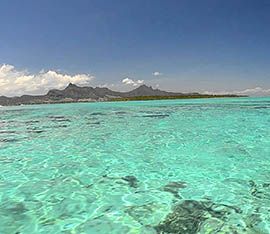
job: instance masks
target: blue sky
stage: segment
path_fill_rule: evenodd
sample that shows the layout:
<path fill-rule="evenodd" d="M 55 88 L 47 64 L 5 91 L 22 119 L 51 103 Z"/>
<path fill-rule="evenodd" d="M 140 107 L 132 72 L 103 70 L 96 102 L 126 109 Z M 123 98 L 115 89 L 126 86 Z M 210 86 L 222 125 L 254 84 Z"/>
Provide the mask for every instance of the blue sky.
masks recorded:
<path fill-rule="evenodd" d="M 71 79 L 77 74 L 87 74 L 90 78 L 84 82 L 94 86 L 103 85 L 117 89 L 131 89 L 137 85 L 137 80 L 142 80 L 147 84 L 169 90 L 188 91 L 202 91 L 219 92 L 252 89 L 258 87 L 264 90 L 270 89 L 270 1 L 264 0 L 169 0 L 105 0 L 45 0 L 1 0 L 0 15 L 0 64 L 13 65 L 7 72 L 2 72 L 2 79 L 10 77 L 14 80 L 18 76 L 30 76 L 39 77 L 40 71 L 48 77 L 47 71 L 54 71 L 59 75 L 68 75 Z M 130 84 L 122 83 L 123 79 L 128 78 L 134 82 Z M 18 88 L 10 95 L 27 91 L 23 91 Z M 8 94 L 9 90 L 6 85 L 3 93 Z M 50 88 L 56 83 L 52 82 L 44 90 Z M 40 87 L 31 93 L 42 92 Z"/>

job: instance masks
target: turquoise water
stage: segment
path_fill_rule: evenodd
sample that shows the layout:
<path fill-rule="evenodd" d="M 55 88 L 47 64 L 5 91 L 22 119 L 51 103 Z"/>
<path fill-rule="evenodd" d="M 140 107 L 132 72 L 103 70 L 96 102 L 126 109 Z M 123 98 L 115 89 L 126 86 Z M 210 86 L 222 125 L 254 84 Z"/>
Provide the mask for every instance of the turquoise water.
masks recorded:
<path fill-rule="evenodd" d="M 229 99 L 165 100 L 161 101 L 41 105 L 0 108 L 0 234 L 59 233 L 105 233 L 224 233 L 270 233 L 270 98 L 241 98 Z"/>

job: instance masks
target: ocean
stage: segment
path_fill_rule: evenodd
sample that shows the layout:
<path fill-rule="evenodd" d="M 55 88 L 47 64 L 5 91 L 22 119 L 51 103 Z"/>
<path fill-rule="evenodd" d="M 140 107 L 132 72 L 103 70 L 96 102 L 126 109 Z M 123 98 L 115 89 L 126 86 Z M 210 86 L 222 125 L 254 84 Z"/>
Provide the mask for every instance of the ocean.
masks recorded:
<path fill-rule="evenodd" d="M 81 103 L 0 107 L 0 234 L 63 233 L 67 234 L 82 233 L 97 234 L 118 233 L 129 234 L 179 233 L 183 234 L 208 233 L 230 233 L 265 234 L 270 233 L 270 98 L 222 98 L 218 99 L 203 99 L 147 101 Z"/>

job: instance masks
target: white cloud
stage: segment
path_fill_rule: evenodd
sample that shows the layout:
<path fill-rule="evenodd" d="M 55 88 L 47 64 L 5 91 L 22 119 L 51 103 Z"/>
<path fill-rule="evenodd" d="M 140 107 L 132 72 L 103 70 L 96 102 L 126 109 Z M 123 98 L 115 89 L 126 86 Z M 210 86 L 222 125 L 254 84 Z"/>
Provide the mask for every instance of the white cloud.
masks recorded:
<path fill-rule="evenodd" d="M 48 71 L 41 70 L 40 72 L 35 74 L 31 74 L 26 70 L 18 70 L 12 65 L 5 64 L 0 66 L 0 95 L 13 96 L 17 96 L 25 94 L 44 94 L 49 90 L 54 88 L 61 89 L 66 87 L 70 83 L 81 85 L 86 85 L 95 78 L 94 76 L 87 74 L 79 74 L 73 75 L 65 74 L 55 71 L 50 70 Z"/>
<path fill-rule="evenodd" d="M 116 86 L 114 85 L 116 84 L 103 83 L 105 84 L 98 85 L 98 87 L 103 88 L 108 88 Z"/>
<path fill-rule="evenodd" d="M 157 71 L 156 71 L 151 74 L 154 76 L 161 76 L 163 74 Z"/>
<path fill-rule="evenodd" d="M 270 96 L 270 89 L 265 89 L 261 87 L 254 87 L 256 88 L 251 88 L 242 90 L 230 91 L 219 91 L 217 92 L 213 91 L 213 92 L 209 91 L 205 91 L 202 93 L 207 94 L 235 94 L 239 95 L 256 96 Z"/>
<path fill-rule="evenodd" d="M 128 85 L 137 86 L 144 83 L 144 80 L 133 80 L 127 77 L 121 81 L 123 82 L 121 83 Z"/>
<path fill-rule="evenodd" d="M 265 89 L 261 87 L 257 87 L 253 88 L 247 89 L 240 91 L 236 92 L 236 93 L 244 95 L 259 96 L 266 96 L 270 95 L 270 89 Z"/>

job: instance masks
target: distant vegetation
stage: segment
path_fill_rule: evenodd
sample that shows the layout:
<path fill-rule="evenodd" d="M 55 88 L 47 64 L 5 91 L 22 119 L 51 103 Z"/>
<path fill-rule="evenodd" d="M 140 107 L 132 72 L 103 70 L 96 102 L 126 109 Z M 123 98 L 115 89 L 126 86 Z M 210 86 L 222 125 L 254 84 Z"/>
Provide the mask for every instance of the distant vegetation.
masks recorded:
<path fill-rule="evenodd" d="M 148 100 L 155 100 L 172 99 L 191 99 L 208 98 L 226 98 L 239 97 L 243 97 L 245 96 L 233 95 L 213 95 L 195 94 L 189 94 L 191 95 L 186 95 L 168 96 L 144 96 L 130 97 L 112 98 L 111 97 L 110 101 L 131 101 Z"/>

